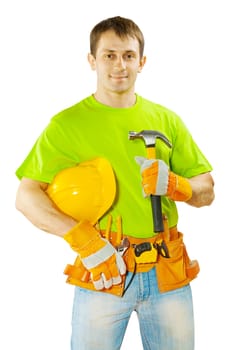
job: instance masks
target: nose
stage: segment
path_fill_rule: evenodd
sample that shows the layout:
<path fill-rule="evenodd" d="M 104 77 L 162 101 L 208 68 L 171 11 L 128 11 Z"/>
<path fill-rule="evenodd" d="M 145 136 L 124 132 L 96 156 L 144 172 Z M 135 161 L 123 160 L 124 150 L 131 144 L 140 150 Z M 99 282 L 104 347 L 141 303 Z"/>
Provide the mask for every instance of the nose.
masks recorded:
<path fill-rule="evenodd" d="M 114 67 L 115 70 L 125 70 L 126 66 L 124 58 L 121 56 L 117 56 Z"/>

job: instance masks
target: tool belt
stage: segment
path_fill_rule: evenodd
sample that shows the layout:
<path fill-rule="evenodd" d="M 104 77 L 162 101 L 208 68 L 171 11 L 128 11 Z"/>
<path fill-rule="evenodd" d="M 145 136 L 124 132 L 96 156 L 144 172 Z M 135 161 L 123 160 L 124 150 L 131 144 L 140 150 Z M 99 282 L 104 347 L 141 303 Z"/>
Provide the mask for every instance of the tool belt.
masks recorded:
<path fill-rule="evenodd" d="M 128 271 L 133 273 L 146 272 L 155 267 L 156 271 L 159 291 L 164 292 L 179 288 L 187 284 L 196 277 L 200 270 L 197 260 L 190 260 L 183 239 L 183 234 L 175 227 L 168 229 L 166 220 L 164 220 L 164 232 L 150 238 L 138 238 L 123 235 L 123 239 L 129 243 L 128 247 L 123 256 Z M 73 265 L 67 265 L 65 269 L 64 274 L 68 275 L 66 282 L 78 286 L 96 291 L 90 278 L 90 273 L 83 265 L 78 255 Z M 121 284 L 112 286 L 110 289 L 105 289 L 100 291 L 113 294 L 118 296 L 122 296 L 125 288 L 125 276 L 123 276 Z M 116 238 L 118 234 L 114 232 L 110 232 L 107 236 L 112 245 L 118 250 L 119 246 L 116 245 Z M 104 231 L 101 231 L 102 237 L 106 236 Z"/>

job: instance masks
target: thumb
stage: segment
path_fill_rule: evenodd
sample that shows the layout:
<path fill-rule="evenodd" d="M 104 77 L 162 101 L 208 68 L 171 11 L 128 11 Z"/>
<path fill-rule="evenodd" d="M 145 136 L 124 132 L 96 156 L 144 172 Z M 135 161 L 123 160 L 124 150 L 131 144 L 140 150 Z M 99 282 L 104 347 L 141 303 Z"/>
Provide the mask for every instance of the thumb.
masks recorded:
<path fill-rule="evenodd" d="M 146 158 L 142 156 L 135 156 L 135 160 L 138 165 L 140 166 L 144 163 L 147 158 Z"/>
<path fill-rule="evenodd" d="M 140 156 L 135 156 L 135 160 L 140 166 L 141 173 L 146 169 L 150 167 L 150 166 L 158 160 L 154 159 L 150 159 Z"/>

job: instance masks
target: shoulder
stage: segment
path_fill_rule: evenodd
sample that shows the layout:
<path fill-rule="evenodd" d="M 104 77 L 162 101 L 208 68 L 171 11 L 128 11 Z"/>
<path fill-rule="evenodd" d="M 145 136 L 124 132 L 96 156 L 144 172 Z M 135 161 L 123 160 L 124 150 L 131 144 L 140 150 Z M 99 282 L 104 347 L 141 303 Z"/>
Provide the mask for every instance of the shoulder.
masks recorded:
<path fill-rule="evenodd" d="M 62 110 L 56 114 L 51 118 L 51 122 L 58 122 L 63 120 L 63 119 L 67 120 L 67 118 L 69 119 L 75 116 L 75 117 L 85 110 L 88 109 L 88 106 L 90 103 L 91 96 L 89 96 L 74 104 Z"/>
<path fill-rule="evenodd" d="M 138 95 L 138 100 L 140 105 L 141 103 L 141 108 L 146 112 L 150 114 L 158 117 L 165 122 L 177 124 L 183 124 L 183 122 L 180 116 L 175 112 L 171 109 L 161 104 L 152 101 Z"/>

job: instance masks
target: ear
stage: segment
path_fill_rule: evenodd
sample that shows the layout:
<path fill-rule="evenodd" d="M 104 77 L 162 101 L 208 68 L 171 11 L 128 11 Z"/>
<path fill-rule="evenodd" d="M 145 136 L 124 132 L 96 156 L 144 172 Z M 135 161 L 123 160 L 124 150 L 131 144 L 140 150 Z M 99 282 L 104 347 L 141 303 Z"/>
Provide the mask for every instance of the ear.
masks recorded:
<path fill-rule="evenodd" d="M 96 61 L 94 56 L 90 53 L 89 52 L 87 58 L 89 63 L 92 70 L 95 70 L 96 68 Z"/>
<path fill-rule="evenodd" d="M 146 62 L 146 56 L 143 56 L 140 60 L 138 69 L 138 73 L 142 73 L 141 72 Z"/>

